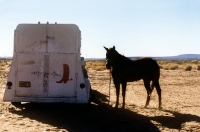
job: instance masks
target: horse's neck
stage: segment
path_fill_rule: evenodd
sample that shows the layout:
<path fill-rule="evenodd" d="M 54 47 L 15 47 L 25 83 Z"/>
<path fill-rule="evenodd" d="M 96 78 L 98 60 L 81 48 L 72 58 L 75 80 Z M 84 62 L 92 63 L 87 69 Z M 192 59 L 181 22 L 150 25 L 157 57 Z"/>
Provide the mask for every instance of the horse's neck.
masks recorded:
<path fill-rule="evenodd" d="M 128 58 L 122 55 L 117 52 L 115 53 L 116 55 L 116 60 L 121 62 L 124 63 L 128 63 L 132 61 Z"/>
<path fill-rule="evenodd" d="M 132 61 L 128 58 L 122 55 L 117 52 L 116 51 L 116 55 L 114 56 L 116 56 L 114 60 L 114 63 L 113 68 L 118 68 L 122 66 L 123 64 L 132 63 Z"/>

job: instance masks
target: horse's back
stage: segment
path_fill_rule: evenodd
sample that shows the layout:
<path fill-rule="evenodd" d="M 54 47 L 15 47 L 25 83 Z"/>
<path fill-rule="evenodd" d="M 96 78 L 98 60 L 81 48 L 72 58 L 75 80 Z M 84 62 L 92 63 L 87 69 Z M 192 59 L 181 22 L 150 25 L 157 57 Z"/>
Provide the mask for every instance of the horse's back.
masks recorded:
<path fill-rule="evenodd" d="M 117 73 L 121 79 L 126 79 L 128 81 L 134 81 L 142 79 L 147 78 L 150 80 L 155 80 L 159 79 L 160 73 L 160 69 L 156 61 L 150 58 L 139 58 L 141 59 L 133 60 L 130 64 L 130 62 L 126 64 L 123 64 L 123 69 L 116 71 L 114 71 L 119 73 Z M 122 75 L 119 75 L 120 74 Z"/>
<path fill-rule="evenodd" d="M 151 58 L 141 58 L 137 60 L 134 60 L 133 63 L 133 74 L 139 75 L 137 76 L 141 79 L 145 77 L 149 78 L 151 80 L 155 79 L 159 79 L 160 73 L 160 68 L 156 61 Z"/>
<path fill-rule="evenodd" d="M 142 58 L 135 60 L 133 60 L 133 65 L 140 67 L 142 67 L 143 69 L 143 67 L 148 69 L 149 68 L 155 68 L 155 70 L 160 68 L 159 67 L 159 66 L 155 60 L 151 58 L 149 58 L 145 57 L 147 58 Z"/>

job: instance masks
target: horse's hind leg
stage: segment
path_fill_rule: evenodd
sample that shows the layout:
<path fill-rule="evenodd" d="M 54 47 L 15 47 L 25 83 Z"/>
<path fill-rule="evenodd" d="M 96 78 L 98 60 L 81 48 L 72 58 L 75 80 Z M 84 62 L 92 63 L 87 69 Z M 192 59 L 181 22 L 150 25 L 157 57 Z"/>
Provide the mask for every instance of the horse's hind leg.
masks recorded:
<path fill-rule="evenodd" d="M 153 91 L 155 86 L 153 82 L 154 81 L 152 81 L 150 93 L 152 93 L 152 91 Z"/>
<path fill-rule="evenodd" d="M 127 82 L 123 82 L 122 85 L 122 93 L 123 101 L 122 108 L 125 108 L 125 98 L 126 90 Z"/>
<path fill-rule="evenodd" d="M 147 108 L 148 104 L 149 106 L 151 92 L 152 92 L 150 85 L 150 80 L 144 79 L 143 78 L 145 89 L 146 87 L 147 95 L 146 103 L 144 107 L 145 108 Z"/>
<path fill-rule="evenodd" d="M 161 108 L 162 103 L 161 102 L 161 89 L 159 84 L 159 80 L 155 80 L 157 81 L 153 81 L 154 84 L 156 88 L 158 96 L 159 104 L 158 103 L 158 108 Z"/>

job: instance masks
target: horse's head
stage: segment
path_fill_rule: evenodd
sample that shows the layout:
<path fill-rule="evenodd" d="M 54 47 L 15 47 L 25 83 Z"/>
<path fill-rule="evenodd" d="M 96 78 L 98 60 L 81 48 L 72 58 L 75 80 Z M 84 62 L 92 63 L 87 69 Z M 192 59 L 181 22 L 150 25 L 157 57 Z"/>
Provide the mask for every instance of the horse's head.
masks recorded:
<path fill-rule="evenodd" d="M 108 48 L 104 47 L 107 52 L 106 55 L 106 68 L 109 69 L 110 69 L 113 64 L 114 58 L 115 58 L 115 54 L 116 50 L 115 51 L 115 46 L 112 47 L 114 48 Z"/>

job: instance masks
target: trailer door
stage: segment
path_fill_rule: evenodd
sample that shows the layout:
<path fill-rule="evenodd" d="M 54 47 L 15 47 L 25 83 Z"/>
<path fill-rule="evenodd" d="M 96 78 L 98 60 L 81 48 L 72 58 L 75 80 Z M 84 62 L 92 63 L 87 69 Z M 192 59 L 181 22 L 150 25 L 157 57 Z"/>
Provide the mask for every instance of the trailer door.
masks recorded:
<path fill-rule="evenodd" d="M 49 57 L 49 83 L 48 81 L 49 86 L 48 93 L 48 97 L 74 97 L 76 96 L 75 83 L 76 85 L 75 68 L 75 63 L 76 55 L 74 54 L 51 54 Z"/>
<path fill-rule="evenodd" d="M 80 31 L 79 30 L 76 25 L 64 25 L 54 24 L 56 25 L 51 25 L 47 26 L 48 35 L 48 43 L 47 50 L 49 54 L 49 69 L 48 74 L 49 72 L 48 92 L 48 96 L 51 97 L 74 97 L 76 96 L 76 92 L 75 85 L 77 80 L 75 71 L 76 71 L 75 67 L 77 67 L 75 65 L 77 61 L 77 54 L 78 50 L 77 45 L 77 36 Z"/>
<path fill-rule="evenodd" d="M 15 31 L 15 51 L 17 54 L 17 58 L 16 56 L 17 61 L 16 70 L 16 95 L 19 96 L 44 96 L 44 89 L 43 85 L 44 81 L 44 77 L 45 57 L 44 55 L 46 51 L 46 25 L 34 24 L 19 24 Z"/>
<path fill-rule="evenodd" d="M 17 60 L 18 58 L 17 73 L 17 80 L 16 85 L 17 83 L 16 95 L 19 96 L 42 96 L 43 92 L 43 66 L 44 68 L 43 54 L 34 54 L 18 53 Z"/>

